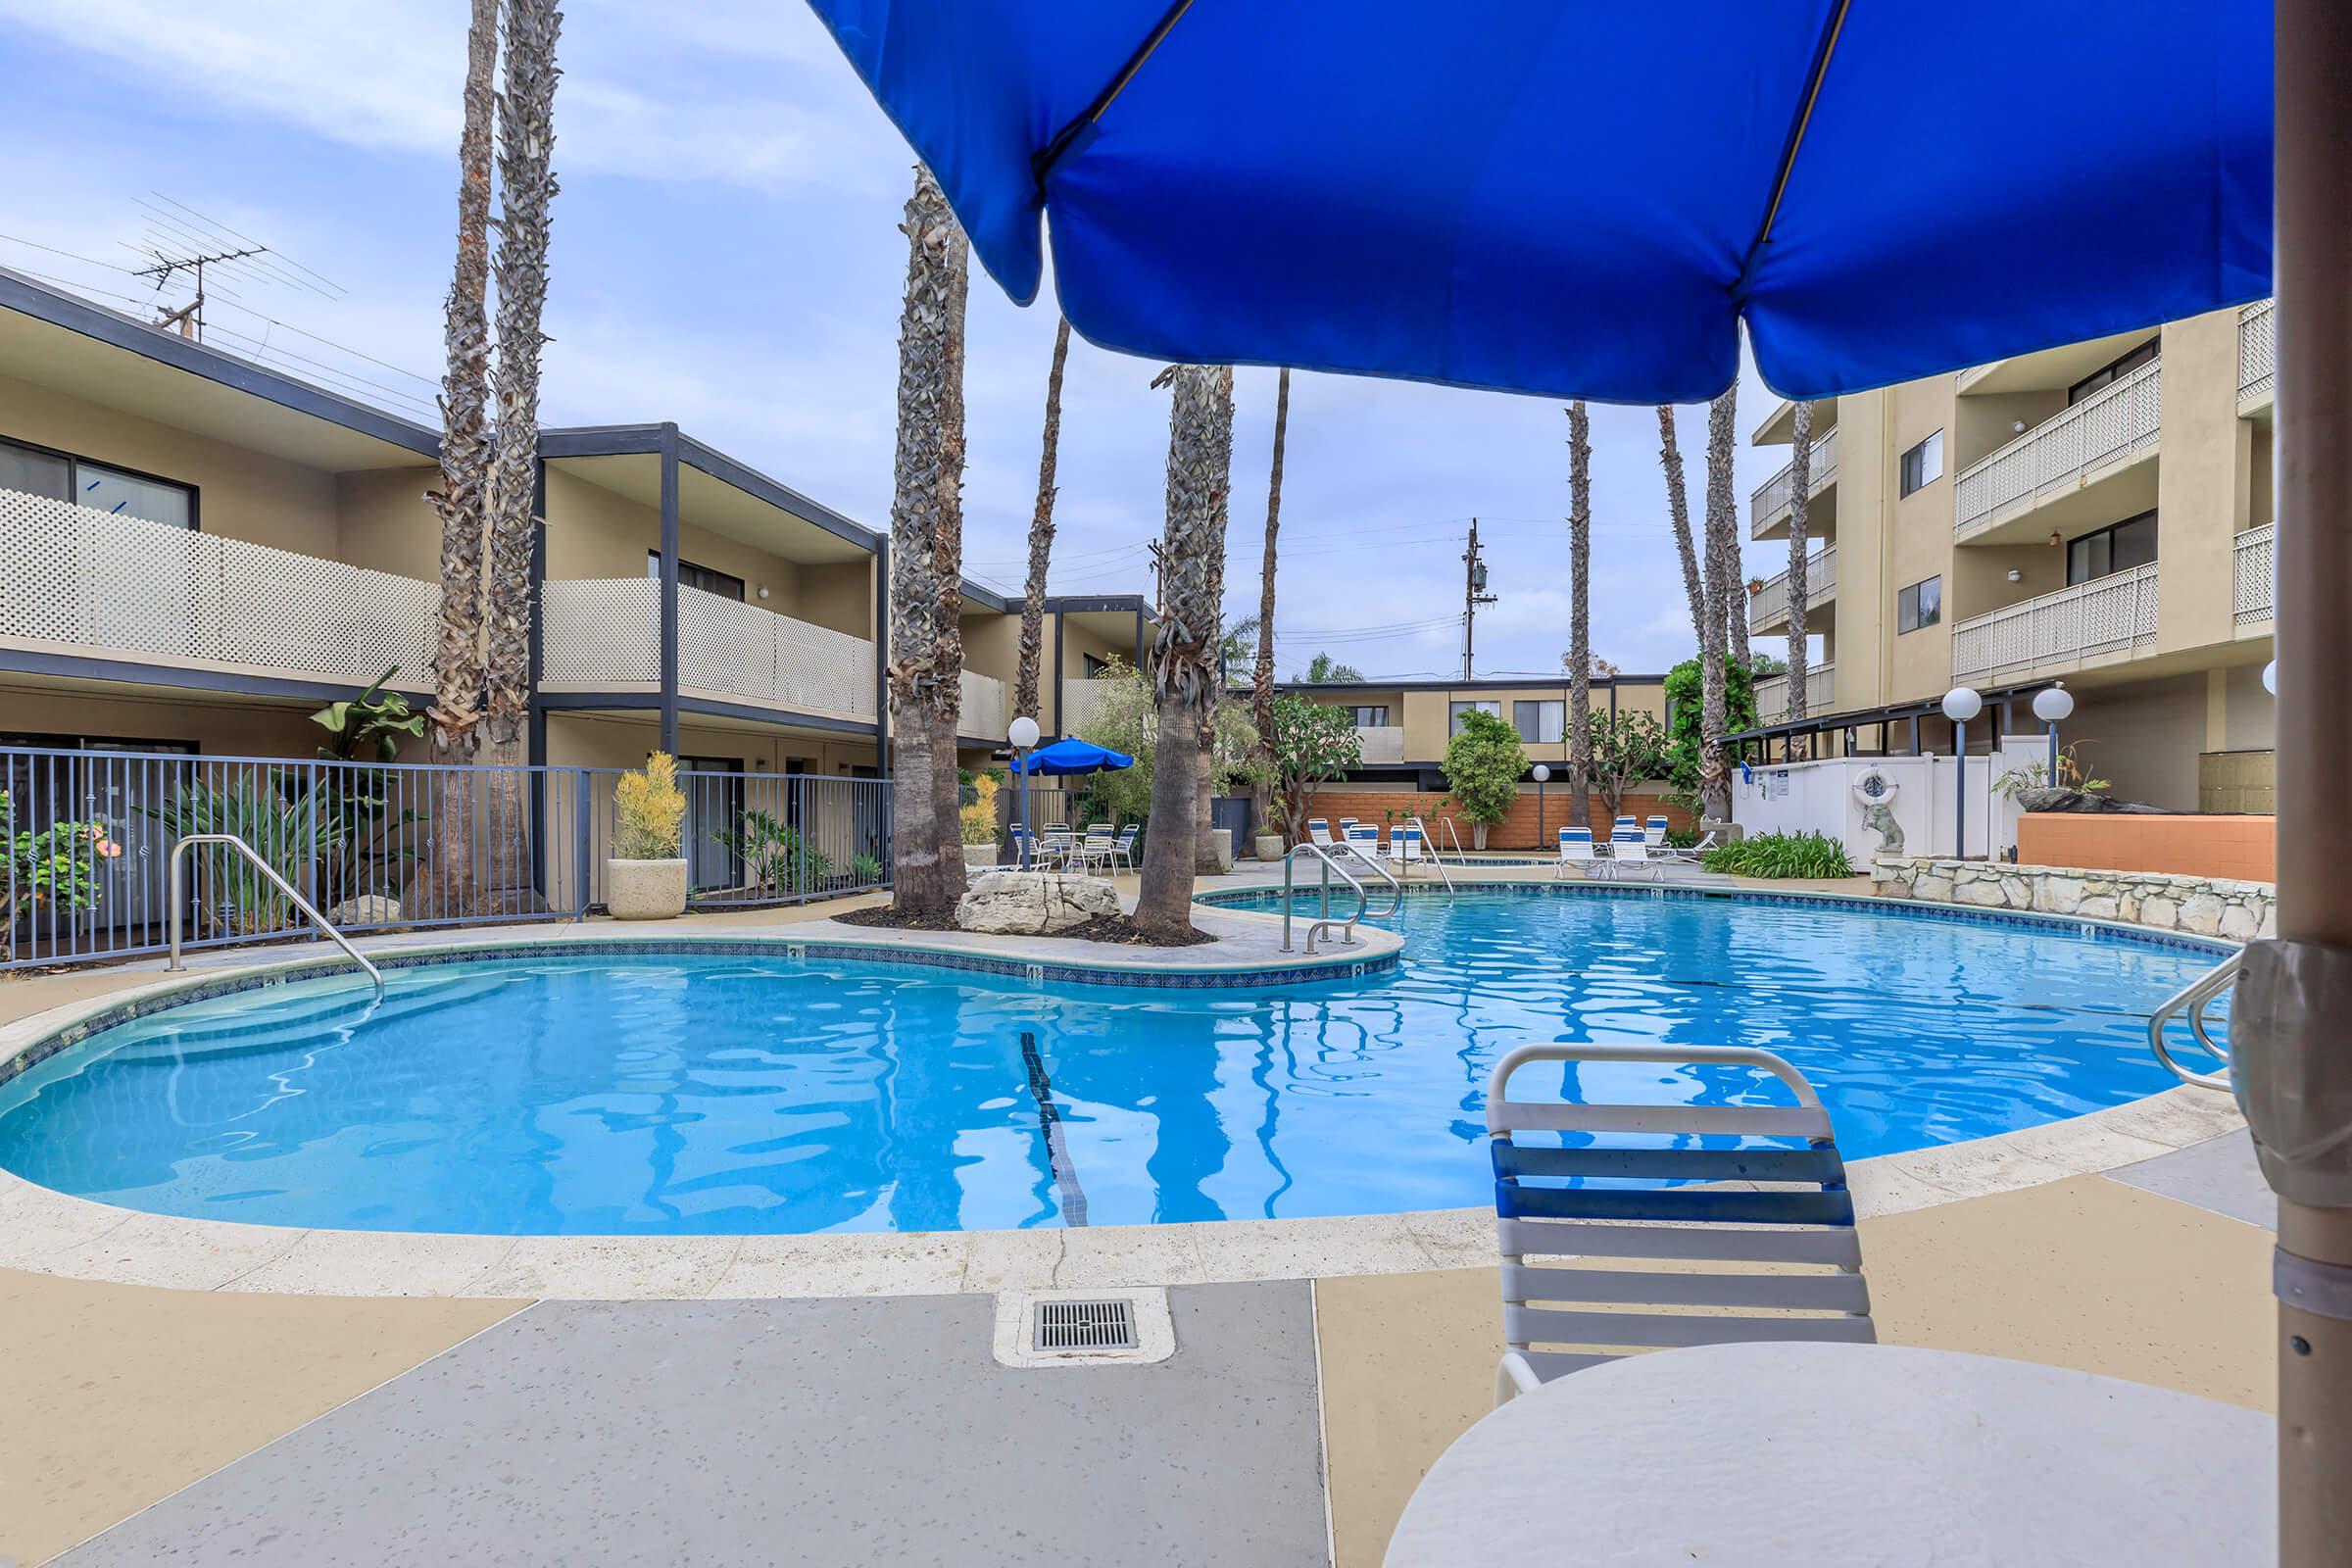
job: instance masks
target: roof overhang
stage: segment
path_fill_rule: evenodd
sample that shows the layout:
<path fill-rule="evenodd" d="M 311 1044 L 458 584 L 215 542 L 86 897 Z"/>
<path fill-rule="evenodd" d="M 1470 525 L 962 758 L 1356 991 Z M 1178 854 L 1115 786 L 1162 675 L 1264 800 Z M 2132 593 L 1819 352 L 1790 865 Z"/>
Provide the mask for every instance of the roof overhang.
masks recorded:
<path fill-rule="evenodd" d="M 662 454 L 665 438 L 677 441 L 679 509 L 682 519 L 802 564 L 829 564 L 871 557 L 879 552 L 881 536 L 769 476 L 696 440 L 660 424 L 549 429 L 541 433 L 539 453 L 547 465 L 658 513 L 661 505 Z"/>

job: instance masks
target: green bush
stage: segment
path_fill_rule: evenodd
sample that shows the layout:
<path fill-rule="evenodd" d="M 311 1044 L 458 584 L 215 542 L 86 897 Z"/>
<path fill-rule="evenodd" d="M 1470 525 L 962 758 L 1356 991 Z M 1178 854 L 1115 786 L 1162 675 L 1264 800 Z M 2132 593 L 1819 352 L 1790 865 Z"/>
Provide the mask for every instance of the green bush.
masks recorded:
<path fill-rule="evenodd" d="M 1751 837 L 1700 853 L 1701 864 L 1710 871 L 1763 878 L 1799 879 L 1842 878 L 1855 874 L 1840 842 L 1817 831 L 1798 834 L 1775 833 Z"/>

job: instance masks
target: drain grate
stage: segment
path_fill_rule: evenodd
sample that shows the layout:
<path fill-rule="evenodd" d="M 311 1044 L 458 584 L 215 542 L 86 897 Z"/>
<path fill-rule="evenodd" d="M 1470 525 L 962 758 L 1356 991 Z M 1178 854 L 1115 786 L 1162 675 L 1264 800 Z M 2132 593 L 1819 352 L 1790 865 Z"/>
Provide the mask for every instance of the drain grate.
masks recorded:
<path fill-rule="evenodd" d="M 1035 1303 L 1031 1348 L 1035 1351 L 1104 1350 L 1132 1350 L 1139 1348 L 1131 1301 L 1123 1298 L 1087 1300 L 1046 1300 Z"/>

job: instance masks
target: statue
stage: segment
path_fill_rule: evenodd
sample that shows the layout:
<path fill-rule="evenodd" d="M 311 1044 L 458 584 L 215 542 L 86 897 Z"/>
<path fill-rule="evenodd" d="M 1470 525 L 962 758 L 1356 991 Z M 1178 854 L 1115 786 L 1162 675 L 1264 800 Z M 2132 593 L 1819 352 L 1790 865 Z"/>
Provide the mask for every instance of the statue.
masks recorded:
<path fill-rule="evenodd" d="M 1895 780 L 1875 765 L 1865 771 L 1852 785 L 1854 797 L 1862 808 L 1863 826 L 1882 835 L 1876 856 L 1901 857 L 1905 852 L 1906 838 L 1890 808 L 1899 787 Z"/>

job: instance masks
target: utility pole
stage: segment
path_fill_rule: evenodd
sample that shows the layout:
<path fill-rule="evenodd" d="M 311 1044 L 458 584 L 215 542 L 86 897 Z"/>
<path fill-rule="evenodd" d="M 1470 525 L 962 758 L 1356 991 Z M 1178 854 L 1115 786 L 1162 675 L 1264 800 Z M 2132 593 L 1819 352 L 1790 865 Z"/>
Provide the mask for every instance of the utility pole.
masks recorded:
<path fill-rule="evenodd" d="M 191 335 L 188 329 L 192 318 L 194 340 L 202 341 L 205 300 L 204 268 L 209 265 L 235 261 L 266 254 L 267 247 L 255 246 L 244 249 L 186 256 L 169 256 L 160 250 L 154 251 L 155 265 L 138 270 L 132 275 L 154 278 L 159 292 L 181 270 L 192 272 L 195 282 L 195 295 L 189 305 L 164 314 L 158 324 L 177 324 L 183 336 Z"/>
<path fill-rule="evenodd" d="M 1488 574 L 1485 563 L 1481 560 L 1478 532 L 1478 519 L 1474 517 L 1470 522 L 1467 547 L 1463 557 L 1466 566 L 1464 630 L 1462 663 L 1462 678 L 1467 681 L 1475 678 L 1473 665 L 1475 611 L 1479 605 L 1496 603 L 1496 596 L 1486 592 Z"/>

